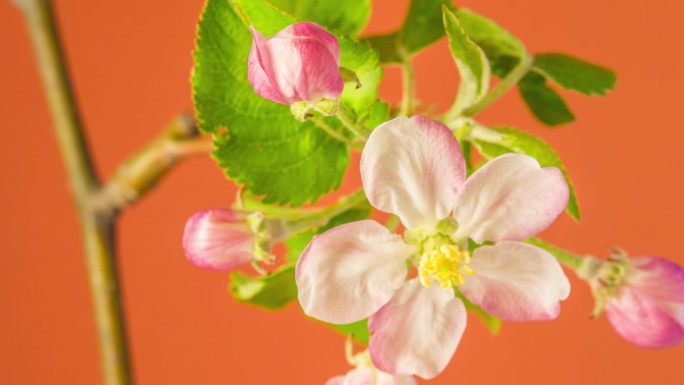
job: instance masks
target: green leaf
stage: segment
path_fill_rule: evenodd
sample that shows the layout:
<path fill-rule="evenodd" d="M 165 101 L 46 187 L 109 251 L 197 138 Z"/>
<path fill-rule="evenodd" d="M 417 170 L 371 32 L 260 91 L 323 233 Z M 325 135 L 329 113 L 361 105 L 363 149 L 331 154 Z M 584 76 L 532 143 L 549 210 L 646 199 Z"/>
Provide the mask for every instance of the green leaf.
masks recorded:
<path fill-rule="evenodd" d="M 463 302 L 465 306 L 467 311 L 475 312 L 490 332 L 495 335 L 499 335 L 501 328 L 502 324 L 502 320 L 488 313 L 478 306 L 469 301 L 465 296 L 460 293 L 457 289 L 455 292 L 457 297 L 459 297 Z"/>
<path fill-rule="evenodd" d="M 491 65 L 493 73 L 500 77 L 504 77 L 521 60 L 526 57 L 527 53 L 526 49 L 522 42 L 516 37 L 493 21 L 466 8 L 458 8 L 455 16 L 459 19 L 461 26 L 469 38 L 477 44 L 485 53 Z"/>
<path fill-rule="evenodd" d="M 382 62 L 387 63 L 400 63 L 402 60 L 401 49 L 407 54 L 412 55 L 424 48 L 437 41 L 444 36 L 444 30 L 442 27 L 442 6 L 454 8 L 451 0 L 412 0 L 402 27 L 397 31 L 390 34 L 369 37 L 368 40 L 380 53 Z"/>
<path fill-rule="evenodd" d="M 258 277 L 251 277 L 239 272 L 231 272 L 230 293 L 239 301 L 262 307 L 269 309 L 278 309 L 284 306 L 297 297 L 297 289 L 295 279 L 295 266 L 291 264 L 282 267 L 266 276 Z"/>
<path fill-rule="evenodd" d="M 402 59 L 400 54 L 397 49 L 398 33 L 390 33 L 392 34 L 372 36 L 363 39 L 366 41 L 379 53 L 381 62 L 386 63 L 401 63 Z"/>
<path fill-rule="evenodd" d="M 591 63 L 575 57 L 560 53 L 544 53 L 542 54 L 536 54 L 534 60 L 534 67 L 549 79 L 552 80 L 565 89 L 577 91 L 586 95 L 604 95 L 610 90 L 614 88 L 616 81 L 616 75 L 611 69 L 595 64 Z"/>
<path fill-rule="evenodd" d="M 289 203 L 294 206 L 315 201 L 322 195 L 339 187 L 349 161 L 346 147 L 326 134 L 309 122 L 301 124 L 292 117 L 288 106 L 281 105 L 259 97 L 253 90 L 247 79 L 247 59 L 251 44 L 251 36 L 247 28 L 249 21 L 242 18 L 246 13 L 227 0 L 208 0 L 199 23 L 196 49 L 194 53 L 195 65 L 192 78 L 194 102 L 201 130 L 206 133 L 214 134 L 215 146 L 214 157 L 228 177 L 244 185 L 250 193 L 263 196 L 265 202 Z M 285 21 L 277 10 L 273 9 L 269 19 L 258 26 L 264 30 L 278 30 Z M 253 7 L 262 2 L 251 0 L 243 2 Z"/>
<path fill-rule="evenodd" d="M 560 169 L 564 176 L 568 184 L 570 193 L 569 200 L 566 210 L 568 214 L 576 220 L 579 221 L 581 217 L 575 189 L 569 177 L 568 173 L 558 155 L 548 143 L 535 136 L 517 129 L 508 127 L 493 128 L 491 129 L 502 135 L 494 143 L 490 140 L 486 141 L 475 137 L 473 143 L 484 157 L 491 159 L 509 152 L 513 152 L 526 154 L 536 159 L 542 167 L 556 167 Z"/>
<path fill-rule="evenodd" d="M 534 72 L 530 72 L 518 83 L 518 88 L 523 99 L 529 108 L 533 115 L 543 123 L 552 127 L 568 123 L 574 121 L 575 117 L 561 96 L 554 90 L 548 86 L 544 77 Z"/>
<path fill-rule="evenodd" d="M 364 126 L 372 130 L 381 124 L 386 122 L 389 118 L 389 114 L 390 110 L 388 103 L 378 100 L 370 107 L 367 113 L 360 118 L 360 123 Z"/>
<path fill-rule="evenodd" d="M 341 66 L 349 68 L 355 72 L 361 84 L 361 88 L 352 83 L 346 83 L 340 99 L 344 105 L 348 106 L 354 113 L 357 118 L 363 115 L 378 99 L 379 86 L 383 75 L 383 68 L 380 64 L 379 54 L 365 41 L 355 41 L 344 37 L 339 38 L 341 57 Z"/>
<path fill-rule="evenodd" d="M 310 0 L 267 0 L 272 4 L 281 10 L 303 21 L 313 21 L 331 30 L 348 36 L 355 37 L 364 29 L 370 17 L 371 11 L 371 0 L 338 0 L 332 1 Z"/>
<path fill-rule="evenodd" d="M 367 319 L 364 319 L 351 324 L 344 324 L 340 325 L 334 324 L 326 324 L 326 325 L 339 332 L 345 336 L 351 336 L 356 341 L 362 344 L 367 345 L 369 340 L 369 333 L 367 327 Z"/>
<path fill-rule="evenodd" d="M 479 101 L 487 92 L 489 88 L 490 74 L 490 67 L 484 52 L 466 35 L 455 15 L 445 6 L 443 9 L 443 22 L 449 41 L 449 47 L 458 68 L 460 75 L 460 83 L 456 102 L 452 110 L 457 113 L 471 106 Z"/>
<path fill-rule="evenodd" d="M 444 36 L 444 30 L 442 27 L 442 7 L 454 8 L 451 0 L 412 0 L 405 20 L 402 28 L 399 33 L 400 44 L 410 53 L 413 54 L 433 43 L 437 41 Z"/>

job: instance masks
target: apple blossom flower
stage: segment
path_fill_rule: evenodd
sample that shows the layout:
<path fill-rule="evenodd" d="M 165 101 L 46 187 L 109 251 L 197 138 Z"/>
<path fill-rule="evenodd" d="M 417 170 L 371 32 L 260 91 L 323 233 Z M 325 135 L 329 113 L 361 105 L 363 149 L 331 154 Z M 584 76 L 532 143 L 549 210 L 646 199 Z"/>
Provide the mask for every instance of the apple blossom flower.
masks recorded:
<path fill-rule="evenodd" d="M 354 355 L 352 351 L 352 343 L 349 339 L 346 344 L 346 353 L 349 364 L 355 367 L 344 375 L 335 376 L 327 381 L 324 385 L 417 385 L 416 380 L 411 376 L 396 376 L 380 371 L 374 366 L 367 350 Z"/>
<path fill-rule="evenodd" d="M 456 288 L 472 302 L 501 319 L 515 321 L 548 320 L 559 315 L 560 301 L 569 295 L 569 283 L 556 259 L 546 251 L 520 241 L 534 235 L 549 226 L 566 206 L 569 194 L 567 184 L 558 168 L 542 168 L 534 158 L 519 154 L 507 154 L 491 160 L 466 180 L 465 161 L 453 133 L 440 122 L 421 116 L 398 117 L 377 127 L 368 140 L 361 158 L 361 178 L 369 201 L 376 209 L 397 215 L 406 229 L 403 239 L 372 219 L 344 224 L 315 237 L 306 248 L 297 264 L 296 275 L 300 303 L 306 314 L 329 323 L 346 324 L 369 317 L 369 351 L 374 365 L 380 370 L 395 375 L 416 375 L 428 379 L 435 377 L 445 368 L 455 351 L 466 325 L 466 308 L 454 292 Z M 418 269 L 418 277 L 409 280 L 407 261 Z M 493 242 L 470 251 L 469 239 L 478 243 Z"/>
<path fill-rule="evenodd" d="M 340 61 L 340 48 L 336 38 L 320 26 L 311 22 L 303 22 L 290 25 L 277 33 L 272 38 L 266 38 L 253 27 L 250 27 L 253 38 L 248 65 L 248 79 L 257 94 L 274 102 L 291 105 L 299 102 L 316 103 L 326 99 L 337 99 L 343 90 L 344 81 L 339 69 Z"/>
<path fill-rule="evenodd" d="M 616 254 L 605 262 L 588 257 L 578 271 L 579 276 L 588 280 L 595 296 L 597 305 L 593 316 L 598 316 L 602 310 L 605 310 L 609 322 L 618 334 L 626 340 L 641 347 L 658 348 L 674 346 L 684 341 L 684 268 L 671 261 L 657 256 L 642 256 L 629 259 L 624 252 L 617 250 Z"/>
<path fill-rule="evenodd" d="M 254 260 L 266 260 L 270 258 L 265 234 L 262 230 L 263 224 L 263 214 L 259 212 L 248 214 L 227 208 L 215 208 L 196 213 L 190 217 L 186 223 L 183 238 L 183 246 L 186 256 L 191 262 L 200 267 L 215 270 L 225 271 L 234 269 Z"/>

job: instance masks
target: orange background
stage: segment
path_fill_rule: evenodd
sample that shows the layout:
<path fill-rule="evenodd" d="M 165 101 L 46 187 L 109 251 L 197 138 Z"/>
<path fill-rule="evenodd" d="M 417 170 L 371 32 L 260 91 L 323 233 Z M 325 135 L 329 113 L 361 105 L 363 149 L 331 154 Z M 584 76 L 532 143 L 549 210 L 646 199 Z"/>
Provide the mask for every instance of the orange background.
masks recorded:
<path fill-rule="evenodd" d="M 681 159 L 684 139 L 682 116 L 684 6 L 679 0 L 563 0 L 466 0 L 459 2 L 493 18 L 520 37 L 531 51 L 560 50 L 612 66 L 619 74 L 618 88 L 604 100 L 566 94 L 578 118 L 576 124 L 549 131 L 532 119 L 515 92 L 505 96 L 481 117 L 485 123 L 508 123 L 540 134 L 557 148 L 570 171 L 578 191 L 585 219 L 578 225 L 564 215 L 544 236 L 579 252 L 605 257 L 607 244 L 618 244 L 633 255 L 656 254 L 684 263 L 681 247 L 684 207 Z M 120 265 L 136 376 L 139 384 L 322 384 L 328 377 L 347 371 L 341 336 L 303 318 L 296 304 L 273 314 L 237 303 L 226 293 L 227 275 L 198 269 L 186 262 L 179 244 L 185 219 L 198 210 L 231 203 L 234 187 L 208 158 L 184 162 L 159 187 L 120 218 Z M 101 380 L 79 232 L 38 75 L 21 16 L 8 0 L 0 1 L 0 115 L 2 123 L 0 154 L 0 384 L 96 384 Z M 152 138 L 170 118 L 191 108 L 189 77 L 195 25 L 203 0 L 90 1 L 66 0 L 55 2 L 84 122 L 99 171 L 107 177 L 121 160 Z M 628 344 L 614 333 L 604 317 L 594 322 L 587 320 L 593 301 L 586 286 L 573 278 L 573 292 L 557 321 L 545 323 L 505 324 L 499 337 L 491 336 L 474 316 L 450 366 L 433 384 L 618 384 L 684 384 L 684 346 L 665 350 L 644 350 Z M 416 59 L 419 98 L 444 110 L 458 85 L 456 72 L 443 40 Z M 407 1 L 377 0 L 368 33 L 383 32 L 399 26 Z M 400 90 L 398 70 L 389 69 L 383 87 L 383 97 L 397 101 Z M 347 188 L 358 184 L 357 169 L 350 168 Z"/>

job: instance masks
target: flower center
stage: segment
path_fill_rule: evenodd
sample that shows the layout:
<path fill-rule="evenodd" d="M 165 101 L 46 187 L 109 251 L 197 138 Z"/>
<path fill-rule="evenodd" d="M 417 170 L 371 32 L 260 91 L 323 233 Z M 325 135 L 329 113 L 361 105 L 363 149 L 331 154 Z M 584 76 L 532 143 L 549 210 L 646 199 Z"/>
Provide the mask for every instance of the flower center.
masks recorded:
<path fill-rule="evenodd" d="M 468 266 L 471 259 L 468 249 L 460 246 L 458 242 L 454 241 L 450 235 L 455 231 L 456 223 L 450 217 L 440 222 L 432 232 L 425 229 L 418 229 L 409 231 L 404 235 L 408 243 L 416 244 L 420 249 L 414 261 L 418 266 L 418 276 L 424 287 L 430 287 L 434 281 L 444 288 L 448 289 L 464 284 L 466 275 L 474 275 L 475 271 Z"/>
<path fill-rule="evenodd" d="M 462 285 L 465 281 L 465 275 L 472 275 L 476 272 L 468 266 L 471 258 L 470 253 L 466 250 L 461 250 L 456 244 L 443 244 L 436 245 L 429 250 L 424 251 L 420 258 L 418 275 L 421 282 L 425 287 L 430 287 L 433 280 L 446 289 Z"/>

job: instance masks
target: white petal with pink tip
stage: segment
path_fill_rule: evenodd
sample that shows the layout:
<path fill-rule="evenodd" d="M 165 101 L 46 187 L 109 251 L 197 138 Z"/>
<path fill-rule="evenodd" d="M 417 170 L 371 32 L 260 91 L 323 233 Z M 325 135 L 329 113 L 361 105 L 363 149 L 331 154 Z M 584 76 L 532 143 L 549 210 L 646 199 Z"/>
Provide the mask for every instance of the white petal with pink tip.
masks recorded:
<path fill-rule="evenodd" d="M 407 274 L 406 260 L 414 251 L 413 247 L 405 244 L 399 236 L 391 233 L 382 225 L 372 220 L 366 220 L 344 224 L 313 238 L 297 263 L 296 274 L 299 301 L 306 314 L 322 321 L 339 324 L 351 323 L 370 316 L 390 300 L 395 290 L 403 284 Z"/>
<path fill-rule="evenodd" d="M 569 192 L 567 183 L 559 169 L 551 167 L 541 168 L 536 160 L 530 156 L 519 154 L 506 154 L 490 161 L 468 178 L 456 201 L 454 216 L 460 225 L 456 235 L 460 238 L 469 237 L 480 244 L 484 241 L 522 240 L 538 233 L 547 227 L 562 213 L 568 202 Z"/>
<path fill-rule="evenodd" d="M 377 127 L 371 135 L 363 151 L 360 168 L 363 185 L 370 203 L 379 210 L 398 215 L 405 226 L 410 229 L 421 227 L 431 227 L 450 213 L 457 194 L 463 184 L 465 176 L 465 163 L 459 146 L 451 131 L 440 122 L 423 116 L 414 116 L 410 119 L 400 116 Z"/>
<path fill-rule="evenodd" d="M 483 246 L 475 250 L 470 266 L 476 273 L 472 276 L 467 276 L 465 283 L 460 288 L 461 292 L 473 303 L 479 306 L 492 315 L 508 321 L 538 321 L 556 318 L 560 311 L 560 301 L 566 299 L 570 292 L 570 284 L 560 265 L 554 257 L 543 249 L 525 243 L 504 241 L 492 246 Z"/>
<path fill-rule="evenodd" d="M 426 379 L 433 378 L 444 370 L 454 353 L 466 326 L 467 321 L 466 310 L 462 301 L 454 296 L 453 290 L 442 289 L 438 284 L 427 288 L 421 285 L 418 279 L 413 279 L 400 288 L 390 302 L 370 318 L 368 327 L 371 334 L 369 349 L 373 362 L 378 369 L 396 375 L 417 375 Z"/>

